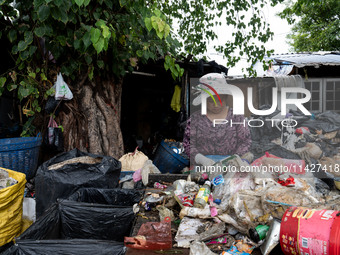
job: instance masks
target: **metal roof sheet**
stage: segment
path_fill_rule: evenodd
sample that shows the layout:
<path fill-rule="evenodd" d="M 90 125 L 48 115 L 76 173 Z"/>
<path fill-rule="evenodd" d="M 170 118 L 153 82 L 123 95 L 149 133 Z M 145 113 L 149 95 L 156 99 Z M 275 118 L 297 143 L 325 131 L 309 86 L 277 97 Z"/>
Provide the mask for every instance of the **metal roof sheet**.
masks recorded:
<path fill-rule="evenodd" d="M 273 55 L 269 58 L 274 60 L 279 64 L 292 64 L 296 66 L 296 67 L 313 66 L 317 67 L 321 65 L 340 65 L 340 52 L 316 52 L 314 53 L 290 53 L 277 55 Z"/>

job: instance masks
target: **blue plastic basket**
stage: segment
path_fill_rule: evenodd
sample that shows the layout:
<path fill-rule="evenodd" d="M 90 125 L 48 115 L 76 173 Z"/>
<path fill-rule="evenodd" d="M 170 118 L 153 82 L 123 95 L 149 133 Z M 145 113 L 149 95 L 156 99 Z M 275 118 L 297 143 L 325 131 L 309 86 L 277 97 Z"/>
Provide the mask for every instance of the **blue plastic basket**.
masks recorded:
<path fill-rule="evenodd" d="M 34 177 L 38 162 L 39 150 L 42 141 L 42 137 L 22 137 L 20 138 L 14 138 L 0 139 L 0 167 L 6 168 L 26 174 L 26 179 L 28 180 Z"/>
<path fill-rule="evenodd" d="M 189 160 L 185 158 L 173 151 L 173 149 L 167 145 L 163 140 L 158 147 L 152 164 L 156 165 L 159 170 L 163 173 L 176 173 L 180 172 L 183 168 L 189 165 Z"/>

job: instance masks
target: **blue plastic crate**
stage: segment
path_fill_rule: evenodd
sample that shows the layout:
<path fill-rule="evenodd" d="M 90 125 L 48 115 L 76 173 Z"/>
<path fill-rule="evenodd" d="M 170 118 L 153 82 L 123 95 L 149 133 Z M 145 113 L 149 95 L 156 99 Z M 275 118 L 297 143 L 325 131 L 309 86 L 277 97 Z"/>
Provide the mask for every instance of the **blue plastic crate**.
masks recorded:
<path fill-rule="evenodd" d="M 40 146 L 42 142 L 42 137 L 21 137 L 19 138 L 12 138 L 0 139 L 0 166 L 4 168 L 10 169 L 16 171 L 26 174 L 26 179 L 28 180 L 34 177 L 38 162 L 39 152 Z"/>

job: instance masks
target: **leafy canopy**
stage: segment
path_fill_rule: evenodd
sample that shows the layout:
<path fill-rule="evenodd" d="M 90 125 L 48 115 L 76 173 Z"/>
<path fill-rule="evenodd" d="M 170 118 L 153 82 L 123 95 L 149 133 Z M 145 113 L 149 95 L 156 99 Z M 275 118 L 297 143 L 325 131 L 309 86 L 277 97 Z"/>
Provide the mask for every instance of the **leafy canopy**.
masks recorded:
<path fill-rule="evenodd" d="M 284 0 L 204 0 L 200 1 L 174 0 L 155 1 L 151 0 L 51 0 L 0 0 L 0 21 L 4 27 L 0 35 L 8 38 L 13 45 L 11 53 L 16 62 L 14 69 L 0 75 L 0 96 L 5 88 L 17 91 L 19 99 L 26 101 L 26 115 L 33 115 L 41 110 L 42 104 L 48 95 L 53 94 L 53 78 L 52 71 L 59 72 L 76 82 L 80 75 L 86 73 L 90 79 L 107 75 L 121 77 L 138 65 L 138 62 L 145 63 L 149 60 L 154 60 L 165 57 L 164 68 L 170 70 L 174 80 L 182 76 L 184 71 L 176 62 L 180 56 L 206 54 L 208 44 L 217 38 L 215 25 L 232 34 L 232 39 L 215 47 L 217 51 L 227 56 L 227 66 L 233 66 L 244 56 L 253 64 L 271 53 L 262 46 L 257 46 L 256 41 L 264 43 L 274 35 L 269 29 L 262 14 L 261 9 L 268 4 L 274 5 Z"/>
<path fill-rule="evenodd" d="M 300 52 L 305 51 L 340 51 L 340 0 L 298 0 L 294 3 L 290 3 L 280 14 L 280 18 L 286 18 L 290 24 L 294 24 L 292 31 L 288 36 L 289 44 L 293 47 L 294 51 Z"/>

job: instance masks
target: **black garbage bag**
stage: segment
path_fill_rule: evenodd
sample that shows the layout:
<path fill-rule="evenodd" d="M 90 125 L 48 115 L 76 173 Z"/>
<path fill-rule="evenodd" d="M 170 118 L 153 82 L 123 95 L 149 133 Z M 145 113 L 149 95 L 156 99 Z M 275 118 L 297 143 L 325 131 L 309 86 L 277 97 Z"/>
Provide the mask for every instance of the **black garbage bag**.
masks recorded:
<path fill-rule="evenodd" d="M 89 153 L 85 153 L 75 149 L 74 150 L 60 154 L 45 162 L 38 168 L 35 180 L 36 196 L 36 216 L 40 217 L 47 208 L 59 198 L 66 198 L 82 187 L 109 188 L 114 188 L 118 187 L 119 179 L 121 168 L 121 163 L 112 157 L 95 155 Z M 92 164 L 76 163 L 65 165 L 55 170 L 49 170 L 48 168 L 53 165 L 71 159 L 77 158 L 84 156 L 88 156 L 97 159 L 99 163 Z"/>
<path fill-rule="evenodd" d="M 322 133 L 327 133 L 335 131 L 340 129 L 340 126 L 338 126 L 333 123 L 329 122 L 325 120 L 315 120 L 309 119 L 311 120 L 304 121 L 302 125 L 305 127 L 308 127 L 310 131 L 315 133 L 316 130 L 321 130 L 324 132 Z"/>
<path fill-rule="evenodd" d="M 265 155 L 265 152 L 267 152 L 278 157 L 288 159 L 294 159 L 298 160 L 302 158 L 298 155 L 288 150 L 283 147 L 273 143 L 269 141 L 263 140 L 264 141 L 256 142 L 258 141 L 253 141 L 250 149 L 250 152 L 252 152 L 254 156 L 254 160 L 261 157 Z"/>
<path fill-rule="evenodd" d="M 126 247 L 124 247 L 124 243 L 112 241 L 92 240 L 76 239 L 71 240 L 18 240 L 15 245 L 12 246 L 0 255 L 44 255 L 48 254 L 59 255 L 82 255 L 86 254 L 107 255 L 107 254 L 124 255 L 126 251 Z"/>
<path fill-rule="evenodd" d="M 44 140 L 43 146 L 47 149 L 51 151 L 57 152 L 61 152 L 64 150 L 63 137 L 63 133 L 61 128 L 57 127 L 47 127 L 47 129 L 43 142 Z"/>
<path fill-rule="evenodd" d="M 263 126 L 261 128 L 257 127 L 250 127 L 250 130 L 252 141 L 261 141 L 265 136 L 268 140 L 272 140 L 278 137 L 280 137 L 281 133 L 281 131 L 277 129 L 275 125 L 273 127 L 272 121 L 267 121 L 269 120 L 281 112 L 277 108 L 272 114 L 264 116 L 254 115 L 253 113 L 252 117 L 257 120 L 253 120 L 252 125 L 256 126 L 260 126 L 263 122 Z M 266 110 L 271 108 L 271 106 L 267 105 L 263 105 L 259 107 L 259 110 Z"/>
<path fill-rule="evenodd" d="M 107 204 L 112 205 L 127 206 L 131 206 L 137 203 L 141 200 L 142 193 L 136 190 L 122 189 L 117 188 L 115 189 L 109 189 L 87 188 L 81 188 L 71 195 L 67 200 L 81 202 L 90 203 Z"/>
<path fill-rule="evenodd" d="M 46 113 L 49 114 L 53 113 L 53 111 L 56 116 L 57 116 L 60 110 L 60 107 L 59 107 L 62 101 L 58 100 L 56 100 L 54 96 L 49 96 L 46 102 L 45 109 Z"/>
<path fill-rule="evenodd" d="M 102 204 L 94 204 L 64 200 L 58 200 L 32 225 L 17 239 L 20 240 L 47 240 L 70 239 L 95 239 L 100 240 L 123 241 L 124 237 L 129 235 L 131 230 L 135 215 L 131 206 L 127 207 L 123 206 L 108 205 Z"/>

